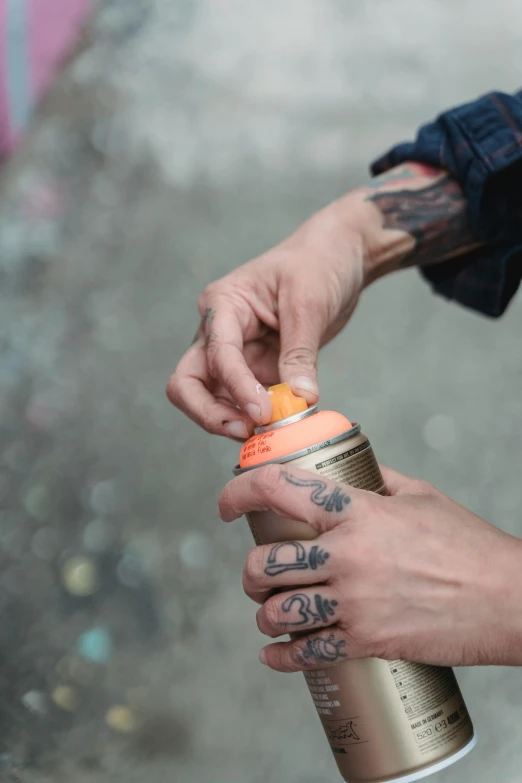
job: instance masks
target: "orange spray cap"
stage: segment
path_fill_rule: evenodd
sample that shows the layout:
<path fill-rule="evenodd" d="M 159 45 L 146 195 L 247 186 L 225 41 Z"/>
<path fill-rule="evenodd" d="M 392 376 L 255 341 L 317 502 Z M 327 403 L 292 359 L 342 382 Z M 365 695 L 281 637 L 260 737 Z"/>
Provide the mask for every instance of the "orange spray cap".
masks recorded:
<path fill-rule="evenodd" d="M 268 392 L 271 397 L 272 407 L 272 413 L 270 423 L 273 423 L 296 414 L 307 410 L 307 403 L 304 398 L 294 395 L 289 385 L 285 383 L 282 383 L 269 387 Z"/>
<path fill-rule="evenodd" d="M 244 443 L 240 453 L 239 468 L 243 469 L 257 466 L 269 461 L 283 461 L 289 456 L 304 449 L 313 449 L 318 445 L 353 428 L 351 422 L 341 414 L 331 411 L 318 411 L 316 406 L 309 409 L 305 400 L 293 394 L 288 384 L 283 383 L 270 387 L 268 391 L 272 401 L 272 416 L 269 424 L 258 428 L 255 434 Z"/>

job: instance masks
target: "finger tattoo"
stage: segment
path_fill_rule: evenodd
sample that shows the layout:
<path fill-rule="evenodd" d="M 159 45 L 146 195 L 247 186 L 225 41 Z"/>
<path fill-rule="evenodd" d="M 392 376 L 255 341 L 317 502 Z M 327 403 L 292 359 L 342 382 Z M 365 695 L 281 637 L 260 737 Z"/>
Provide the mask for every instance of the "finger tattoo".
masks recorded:
<path fill-rule="evenodd" d="M 207 307 L 204 312 L 203 319 L 204 326 L 206 335 L 205 338 L 205 348 L 208 348 L 211 342 L 217 338 L 216 334 L 212 331 L 212 327 L 215 316 L 215 312 L 213 308 Z"/>
<path fill-rule="evenodd" d="M 338 512 L 342 511 L 344 507 L 350 504 L 351 500 L 350 496 L 339 487 L 335 487 L 332 492 L 327 493 L 327 483 L 320 479 L 303 479 L 283 470 L 282 475 L 286 481 L 294 486 L 306 488 L 313 488 L 309 499 L 316 505 L 322 507 L 328 512 L 334 511 Z"/>
<path fill-rule="evenodd" d="M 329 553 L 316 545 L 312 546 L 308 554 L 303 545 L 298 542 L 280 542 L 272 547 L 268 556 L 267 564 L 263 572 L 269 576 L 276 576 L 288 571 L 309 569 L 314 570 L 323 565 L 329 557 Z"/>
<path fill-rule="evenodd" d="M 306 645 L 298 657 L 299 661 L 303 663 L 314 663 L 318 662 L 323 663 L 327 662 L 330 663 L 346 658 L 347 656 L 343 649 L 346 645 L 345 640 L 339 639 L 335 639 L 335 635 L 332 633 L 327 636 L 314 638 L 307 640 Z"/>
<path fill-rule="evenodd" d="M 314 599 L 314 608 L 312 608 L 310 597 L 303 593 L 298 593 L 287 598 L 282 605 L 282 611 L 289 614 L 295 604 L 300 617 L 299 621 L 293 622 L 280 622 L 279 624 L 283 626 L 296 626 L 314 624 L 321 622 L 326 623 L 335 613 L 334 609 L 339 603 L 335 600 L 324 599 L 320 594 L 315 594 Z"/>

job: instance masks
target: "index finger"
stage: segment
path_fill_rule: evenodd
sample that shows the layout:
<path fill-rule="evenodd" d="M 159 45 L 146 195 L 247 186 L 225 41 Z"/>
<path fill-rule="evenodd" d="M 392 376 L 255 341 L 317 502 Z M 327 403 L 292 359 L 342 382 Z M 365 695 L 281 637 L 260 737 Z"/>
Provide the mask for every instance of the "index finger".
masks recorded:
<path fill-rule="evenodd" d="M 219 498 L 219 510 L 221 518 L 225 521 L 231 521 L 246 513 L 254 511 L 270 510 L 282 516 L 297 520 L 305 521 L 320 533 L 330 530 L 338 525 L 347 518 L 351 511 L 351 504 L 356 498 L 358 510 L 368 503 L 373 494 L 328 480 L 319 475 L 295 468 L 273 464 L 252 470 L 238 476 L 227 484 Z"/>
<path fill-rule="evenodd" d="M 252 432 L 252 424 L 238 409 L 225 399 L 215 397 L 208 388 L 209 377 L 204 346 L 202 337 L 193 344 L 181 359 L 167 386 L 167 395 L 172 403 L 181 410 L 190 418 L 210 433 L 242 439 L 248 438 Z"/>
<path fill-rule="evenodd" d="M 258 381 L 248 366 L 244 354 L 244 331 L 238 315 L 229 301 L 216 296 L 207 300 L 209 306 L 205 308 L 203 319 L 205 335 L 205 348 L 209 372 L 229 393 L 247 415 L 257 423 L 267 423 L 270 419 L 272 406 L 268 393 Z"/>

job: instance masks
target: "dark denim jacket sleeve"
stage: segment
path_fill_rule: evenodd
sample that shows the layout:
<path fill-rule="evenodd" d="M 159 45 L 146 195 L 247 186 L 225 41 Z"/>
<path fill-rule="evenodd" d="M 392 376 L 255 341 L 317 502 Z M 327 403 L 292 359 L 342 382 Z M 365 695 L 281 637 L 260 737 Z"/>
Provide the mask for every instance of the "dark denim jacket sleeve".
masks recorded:
<path fill-rule="evenodd" d="M 519 285 L 522 274 L 522 92 L 513 95 L 493 91 L 475 101 L 442 113 L 435 121 L 422 127 L 415 141 L 398 145 L 371 165 L 372 174 L 379 174 L 410 159 L 445 169 L 459 182 L 468 201 L 470 219 L 476 232 L 487 244 L 479 249 L 453 260 L 423 267 L 422 272 L 438 293 L 491 316 L 501 316 Z"/>

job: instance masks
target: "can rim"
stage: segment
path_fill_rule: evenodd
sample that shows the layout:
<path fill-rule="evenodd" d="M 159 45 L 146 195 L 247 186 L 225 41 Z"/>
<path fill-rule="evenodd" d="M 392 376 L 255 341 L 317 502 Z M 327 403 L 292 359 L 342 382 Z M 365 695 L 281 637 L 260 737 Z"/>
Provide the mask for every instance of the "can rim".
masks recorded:
<path fill-rule="evenodd" d="M 468 754 L 476 746 L 478 739 L 477 734 L 474 732 L 470 740 L 461 749 L 450 755 L 440 761 L 413 773 L 408 774 L 389 780 L 389 783 L 413 783 L 440 771 L 454 764 Z"/>
<path fill-rule="evenodd" d="M 360 433 L 361 429 L 361 424 L 355 424 L 352 428 L 326 440 L 281 457 L 270 460 L 254 465 L 242 468 L 238 465 L 232 470 L 235 476 L 240 475 L 251 470 L 271 464 L 284 464 L 288 462 L 310 454 L 332 445 Z"/>
<path fill-rule="evenodd" d="M 255 427 L 255 434 L 259 434 L 278 429 L 285 426 L 298 422 L 318 412 L 318 404 L 305 410 L 266 425 Z"/>

